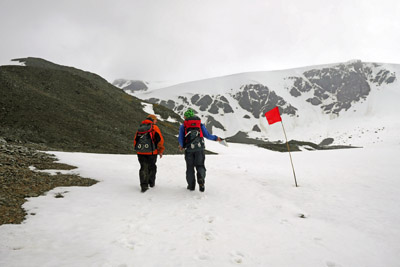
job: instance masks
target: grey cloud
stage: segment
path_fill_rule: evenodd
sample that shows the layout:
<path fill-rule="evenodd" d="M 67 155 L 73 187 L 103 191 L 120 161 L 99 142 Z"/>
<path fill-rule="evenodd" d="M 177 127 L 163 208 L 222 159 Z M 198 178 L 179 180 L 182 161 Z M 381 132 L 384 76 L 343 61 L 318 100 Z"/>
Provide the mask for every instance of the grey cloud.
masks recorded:
<path fill-rule="evenodd" d="M 203 1 L 159 0 L 108 1 L 46 0 L 29 1 L 15 0 L 1 0 L 0 5 L 0 27 L 2 39 L 0 43 L 0 64 L 5 64 L 12 58 L 29 56 L 42 57 L 59 64 L 68 65 L 94 72 L 111 81 L 117 78 L 185 81 L 249 71 L 280 69 L 344 61 L 356 58 L 369 61 L 400 63 L 400 54 L 397 48 L 400 41 L 400 21 L 398 14 L 400 3 L 394 0 L 363 0 L 347 1 L 341 0 L 330 2 L 315 0 L 298 1 L 294 0 L 269 1 L 261 0 L 248 1 L 234 0 Z"/>

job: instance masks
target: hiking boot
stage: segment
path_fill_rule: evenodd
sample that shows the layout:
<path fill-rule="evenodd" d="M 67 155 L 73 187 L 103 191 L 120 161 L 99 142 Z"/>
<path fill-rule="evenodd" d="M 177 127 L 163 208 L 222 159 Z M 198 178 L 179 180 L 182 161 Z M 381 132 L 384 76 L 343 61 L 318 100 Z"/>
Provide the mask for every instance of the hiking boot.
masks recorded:
<path fill-rule="evenodd" d="M 148 187 L 142 187 L 141 190 L 142 193 L 146 192 L 148 189 Z"/>
<path fill-rule="evenodd" d="M 150 182 L 149 185 L 152 189 L 155 185 L 155 183 L 154 182 Z"/>
<path fill-rule="evenodd" d="M 200 192 L 204 192 L 205 190 L 205 185 L 204 184 L 200 184 L 199 187 Z"/>
<path fill-rule="evenodd" d="M 187 188 L 188 190 L 193 191 L 196 189 L 194 187 L 190 187 L 188 184 Z"/>

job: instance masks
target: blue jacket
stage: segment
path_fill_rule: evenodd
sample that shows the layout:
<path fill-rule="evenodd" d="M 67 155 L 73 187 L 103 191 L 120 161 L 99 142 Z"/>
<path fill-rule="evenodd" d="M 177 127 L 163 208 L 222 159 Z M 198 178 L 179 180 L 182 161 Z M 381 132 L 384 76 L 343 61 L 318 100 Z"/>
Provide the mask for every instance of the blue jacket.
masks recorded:
<path fill-rule="evenodd" d="M 210 140 L 216 141 L 218 138 L 218 136 L 210 134 L 207 130 L 203 123 L 201 123 L 201 128 L 204 137 Z M 184 126 L 183 124 L 180 126 L 178 140 L 181 147 L 185 146 L 184 145 L 184 139 L 185 133 Z"/>

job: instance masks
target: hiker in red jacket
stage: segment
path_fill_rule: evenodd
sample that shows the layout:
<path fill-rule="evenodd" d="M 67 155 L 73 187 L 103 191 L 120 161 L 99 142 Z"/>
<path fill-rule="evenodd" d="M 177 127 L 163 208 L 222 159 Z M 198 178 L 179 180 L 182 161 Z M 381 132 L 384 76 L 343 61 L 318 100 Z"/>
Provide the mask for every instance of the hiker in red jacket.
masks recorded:
<path fill-rule="evenodd" d="M 162 135 L 160 130 L 156 124 L 157 122 L 157 117 L 154 115 L 148 115 L 146 119 L 141 123 L 138 130 L 135 135 L 134 142 L 134 147 L 137 154 L 140 165 L 139 176 L 140 180 L 141 192 L 147 191 L 149 187 L 154 187 L 156 178 L 157 166 L 156 167 L 157 156 L 158 154 L 162 158 L 164 150 L 164 139 Z"/>

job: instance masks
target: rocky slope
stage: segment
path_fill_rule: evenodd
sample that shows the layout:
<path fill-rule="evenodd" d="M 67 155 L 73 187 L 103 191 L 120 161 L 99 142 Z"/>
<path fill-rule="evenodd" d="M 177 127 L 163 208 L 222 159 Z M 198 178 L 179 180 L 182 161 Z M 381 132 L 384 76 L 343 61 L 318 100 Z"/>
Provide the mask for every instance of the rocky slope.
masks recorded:
<path fill-rule="evenodd" d="M 46 169 L 65 170 L 74 169 L 75 167 L 55 162 L 55 157 L 45 153 L 40 152 L 33 148 L 25 146 L 20 143 L 12 142 L 8 142 L 0 136 L 0 224 L 15 224 L 20 223 L 24 220 L 26 213 L 22 206 L 26 202 L 26 198 L 39 196 L 54 188 L 62 186 L 90 186 L 98 182 L 88 178 L 83 178 L 77 175 L 70 175 L 62 174 L 52 175 L 39 171 Z M 63 197 L 63 191 L 54 195 L 55 198 Z"/>
<path fill-rule="evenodd" d="M 139 124 L 149 114 L 143 110 L 147 106 L 143 101 L 125 93 L 109 83 L 98 75 L 70 67 L 58 65 L 39 58 L 25 58 L 16 60 L 25 64 L 25 66 L 0 66 L 0 135 L 11 140 L 15 139 L 26 142 L 41 144 L 51 149 L 71 151 L 110 153 L 133 153 L 133 138 Z M 178 131 L 180 117 L 170 110 L 158 105 L 154 105 L 152 110 L 160 116 L 159 126 L 166 140 L 166 153 L 178 153 L 178 143 L 175 135 Z M 168 118 L 174 118 L 175 122 L 173 120 L 167 121 Z"/>

